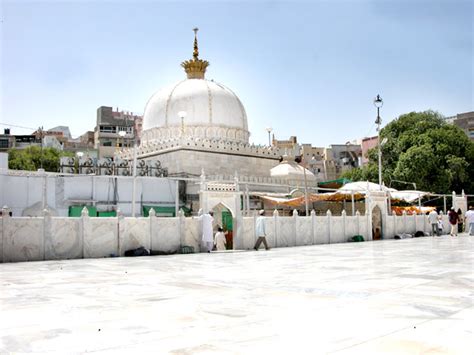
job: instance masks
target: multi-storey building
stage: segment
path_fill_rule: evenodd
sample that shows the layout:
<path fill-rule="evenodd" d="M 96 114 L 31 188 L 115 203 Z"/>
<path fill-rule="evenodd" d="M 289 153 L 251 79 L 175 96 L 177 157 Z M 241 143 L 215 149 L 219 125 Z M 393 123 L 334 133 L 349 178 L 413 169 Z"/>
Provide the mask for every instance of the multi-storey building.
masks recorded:
<path fill-rule="evenodd" d="M 98 150 L 99 158 L 103 158 L 108 157 L 113 158 L 122 147 L 133 147 L 138 136 L 137 135 L 138 129 L 141 129 L 141 123 L 142 117 L 134 114 L 130 112 L 115 110 L 112 107 L 102 106 L 97 109 L 97 122 L 94 133 L 94 147 Z"/>
<path fill-rule="evenodd" d="M 474 111 L 470 111 L 472 112 L 461 113 L 456 115 L 457 116 L 446 117 L 446 121 L 455 125 L 462 129 L 464 131 L 471 141 L 474 141 Z"/>
<path fill-rule="evenodd" d="M 318 181 L 325 181 L 338 179 L 343 173 L 351 169 L 361 166 L 362 152 L 361 145 L 349 142 L 345 144 L 334 144 L 327 148 L 323 147 L 314 147 L 310 144 L 298 144 L 296 136 L 292 136 L 287 140 L 277 140 L 273 136 L 272 145 L 282 150 L 287 149 L 299 150 L 301 155 L 303 164 L 313 173 Z"/>
<path fill-rule="evenodd" d="M 378 136 L 372 136 L 374 137 L 369 137 L 363 138 L 361 144 L 362 154 L 361 161 L 362 165 L 366 165 L 369 161 L 368 156 L 368 152 L 369 150 L 377 147 L 378 143 Z"/>

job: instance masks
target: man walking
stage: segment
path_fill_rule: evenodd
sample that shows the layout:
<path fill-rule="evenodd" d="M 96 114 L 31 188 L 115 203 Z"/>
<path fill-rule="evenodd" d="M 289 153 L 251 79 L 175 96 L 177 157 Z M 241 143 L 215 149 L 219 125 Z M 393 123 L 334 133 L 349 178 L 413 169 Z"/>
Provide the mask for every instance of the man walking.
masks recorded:
<path fill-rule="evenodd" d="M 474 206 L 470 205 L 472 206 L 469 206 L 469 210 L 465 213 L 465 219 L 466 229 L 467 229 L 470 236 L 473 236 L 474 234 Z"/>
<path fill-rule="evenodd" d="M 266 239 L 265 220 L 264 214 L 264 210 L 260 210 L 259 212 L 259 216 L 256 221 L 256 232 L 257 240 L 255 244 L 254 249 L 257 251 L 262 241 L 264 245 L 266 250 L 270 249 L 268 246 Z"/>
<path fill-rule="evenodd" d="M 431 224 L 432 232 L 432 236 L 437 236 L 439 235 L 438 226 L 438 213 L 435 211 L 437 210 L 434 210 L 430 212 L 428 216 L 429 223 Z"/>
<path fill-rule="evenodd" d="M 209 212 L 204 214 L 197 218 L 202 222 L 202 243 L 203 249 L 209 253 L 210 253 L 213 247 L 213 223 L 214 219 L 213 216 L 213 212 Z"/>
<path fill-rule="evenodd" d="M 450 235 L 453 236 L 457 236 L 458 230 L 457 225 L 459 217 L 453 206 L 450 211 L 448 213 L 448 219 L 451 226 L 451 230 Z"/>

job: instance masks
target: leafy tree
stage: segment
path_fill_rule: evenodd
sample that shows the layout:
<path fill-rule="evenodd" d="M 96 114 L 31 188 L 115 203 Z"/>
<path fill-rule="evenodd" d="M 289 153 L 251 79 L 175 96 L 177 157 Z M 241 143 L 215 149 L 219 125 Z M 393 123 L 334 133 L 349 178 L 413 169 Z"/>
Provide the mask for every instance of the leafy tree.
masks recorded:
<path fill-rule="evenodd" d="M 430 111 L 414 112 L 402 115 L 383 128 L 380 133 L 381 139 L 387 138 L 387 143 L 382 146 L 382 164 L 383 180 L 395 188 L 406 189 L 407 186 L 393 180 L 416 183 L 417 189 L 439 193 L 459 192 L 463 189 L 468 193 L 474 191 L 474 145 L 462 130 L 455 126 L 447 123 L 439 113 Z M 377 147 L 368 152 L 369 165 L 347 172 L 344 177 L 354 180 L 366 180 L 378 182 Z"/>
<path fill-rule="evenodd" d="M 42 153 L 40 147 L 36 146 L 32 146 L 24 149 L 9 149 L 9 168 L 15 170 L 37 170 L 42 166 L 47 171 L 55 172 L 59 171 L 60 161 L 60 157 L 73 155 L 71 154 L 73 153 L 63 152 L 54 148 L 43 148 Z"/>

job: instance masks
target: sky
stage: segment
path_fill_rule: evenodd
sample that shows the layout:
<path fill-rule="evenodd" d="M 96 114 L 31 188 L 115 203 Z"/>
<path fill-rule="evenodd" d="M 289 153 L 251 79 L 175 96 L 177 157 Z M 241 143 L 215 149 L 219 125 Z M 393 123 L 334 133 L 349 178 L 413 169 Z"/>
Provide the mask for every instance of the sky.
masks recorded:
<path fill-rule="evenodd" d="M 33 131 L 12 126 L 51 128 L 60 125 L 69 126 L 74 138 L 95 127 L 97 107 L 108 106 L 142 114 L 147 101 L 157 90 L 186 78 L 180 62 L 192 58 L 193 28 L 198 27 L 200 58 L 210 61 L 206 76 L 230 88 L 238 95 L 246 109 L 252 144 L 267 144 L 268 138 L 267 127 L 272 127 L 276 140 L 297 136 L 299 143 L 310 143 L 314 146 L 327 146 L 376 135 L 374 97 L 379 93 L 384 102 L 381 112 L 382 126 L 404 113 L 431 109 L 447 116 L 474 110 L 473 75 L 474 67 L 473 40 L 474 6 L 472 1 L 453 0 L 331 1 L 99 1 L 44 1 L 0 0 L 0 81 L 0 129 L 11 127 L 11 134 L 27 134 Z"/>

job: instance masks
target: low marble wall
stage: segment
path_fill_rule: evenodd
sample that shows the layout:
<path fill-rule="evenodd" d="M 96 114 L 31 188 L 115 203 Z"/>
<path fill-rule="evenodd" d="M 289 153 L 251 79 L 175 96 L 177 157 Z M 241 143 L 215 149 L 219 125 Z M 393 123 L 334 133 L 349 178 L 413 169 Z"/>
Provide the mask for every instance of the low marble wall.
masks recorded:
<path fill-rule="evenodd" d="M 181 212 L 178 217 L 172 218 L 157 217 L 152 210 L 149 218 L 137 217 L 89 218 L 85 210 L 81 217 L 74 218 L 64 217 L 52 217 L 46 210 L 43 217 L 10 217 L 6 212 L 0 219 L 0 262 L 11 262 L 59 259 L 96 258 L 114 256 L 123 256 L 126 250 L 135 249 L 141 246 L 149 249 L 167 252 L 174 252 L 184 245 L 192 246 L 197 253 L 201 250 L 201 225 L 198 219 L 190 217 L 186 218 Z M 329 210 L 325 216 L 316 216 L 314 212 L 309 217 L 299 216 L 295 213 L 291 216 L 280 216 L 276 210 L 273 215 L 266 217 L 267 241 L 271 247 L 283 247 L 346 242 L 354 235 L 362 235 L 365 240 L 371 240 L 372 223 L 370 214 L 349 216 L 344 212 L 339 216 L 333 216 Z M 418 231 L 430 232 L 430 226 L 425 215 L 404 215 L 400 216 L 390 215 L 383 219 L 384 239 L 391 239 L 397 234 L 408 233 L 412 234 Z M 234 221 L 234 225 L 238 228 L 238 232 L 234 231 L 234 238 L 241 238 L 241 249 L 252 249 L 256 241 L 255 230 L 256 217 L 242 217 Z M 442 216 L 445 233 L 449 231 L 447 216 Z"/>

